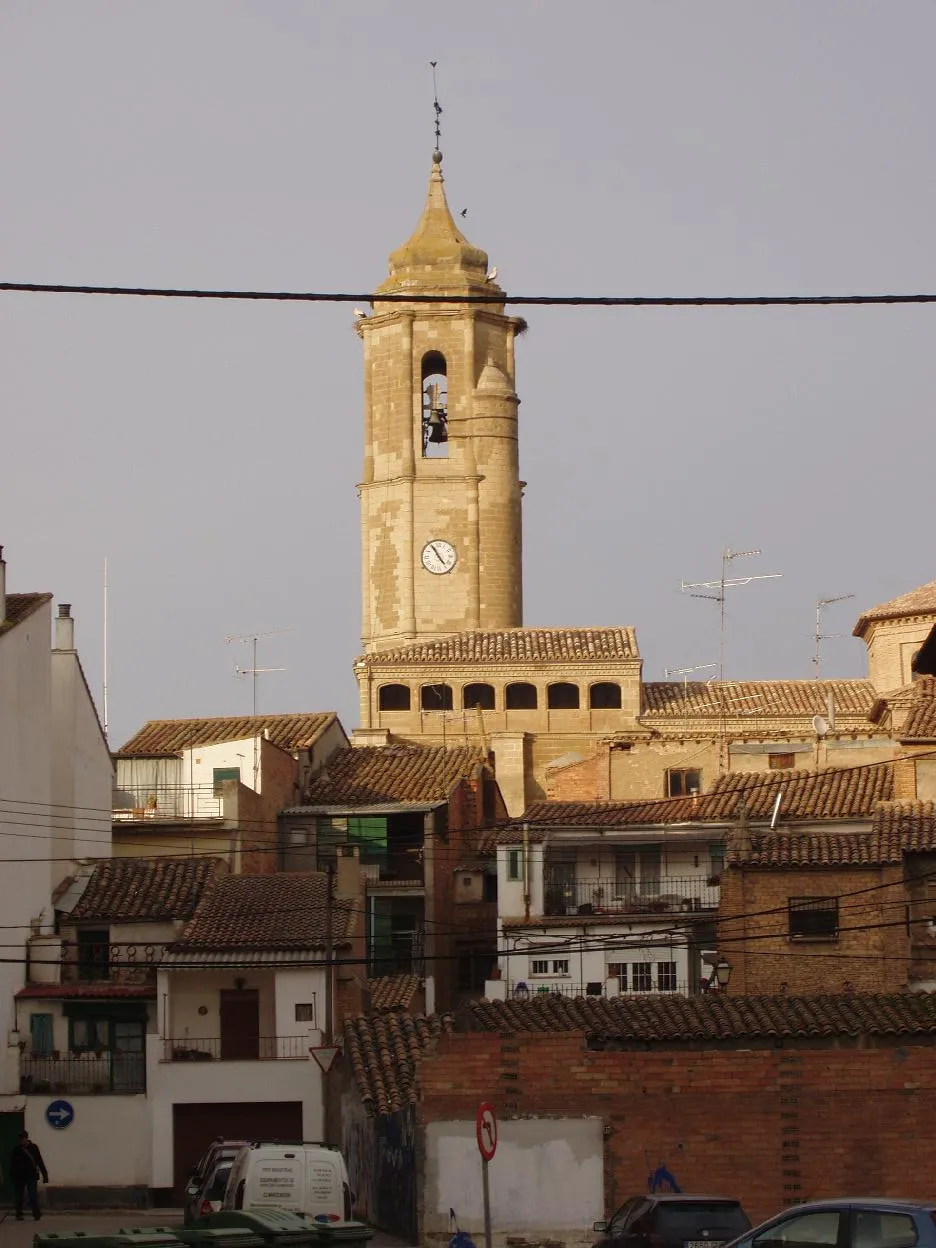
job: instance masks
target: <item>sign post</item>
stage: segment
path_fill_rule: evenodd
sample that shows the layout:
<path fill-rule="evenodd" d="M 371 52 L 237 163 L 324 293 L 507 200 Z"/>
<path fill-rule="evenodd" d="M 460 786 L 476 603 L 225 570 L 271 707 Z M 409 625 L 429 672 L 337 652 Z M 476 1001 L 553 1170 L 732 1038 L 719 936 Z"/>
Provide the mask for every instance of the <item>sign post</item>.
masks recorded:
<path fill-rule="evenodd" d="M 482 1161 L 482 1190 L 485 1248 L 492 1248 L 492 1236 L 488 1168 L 489 1163 L 495 1155 L 497 1144 L 497 1121 L 493 1107 L 486 1101 L 479 1105 L 476 1118 L 476 1138 Z"/>

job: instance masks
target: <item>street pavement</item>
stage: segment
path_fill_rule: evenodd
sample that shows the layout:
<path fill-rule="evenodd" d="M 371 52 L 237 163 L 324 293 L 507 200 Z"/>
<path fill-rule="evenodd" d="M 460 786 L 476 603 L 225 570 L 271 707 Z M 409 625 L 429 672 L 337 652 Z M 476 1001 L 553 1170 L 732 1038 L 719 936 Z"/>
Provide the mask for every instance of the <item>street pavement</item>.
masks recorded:
<path fill-rule="evenodd" d="M 52 1232 L 64 1234 L 77 1230 L 90 1234 L 113 1234 L 125 1227 L 172 1227 L 181 1225 L 181 1210 L 135 1210 L 44 1213 L 40 1221 L 35 1222 L 27 1211 L 23 1222 L 14 1221 L 12 1209 L 0 1208 L 0 1248 L 31 1248 L 34 1234 Z M 368 1244 L 368 1248 L 405 1248 L 404 1242 L 377 1231 Z"/>

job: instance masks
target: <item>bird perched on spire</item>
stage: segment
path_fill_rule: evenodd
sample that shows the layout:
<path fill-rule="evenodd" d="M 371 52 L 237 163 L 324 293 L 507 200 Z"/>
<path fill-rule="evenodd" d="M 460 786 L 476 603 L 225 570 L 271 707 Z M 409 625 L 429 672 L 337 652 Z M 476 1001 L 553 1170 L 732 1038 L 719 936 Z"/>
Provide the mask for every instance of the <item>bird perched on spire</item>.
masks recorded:
<path fill-rule="evenodd" d="M 498 270 L 496 265 L 486 274 L 485 281 L 488 283 L 492 283 L 496 281 Z"/>
<path fill-rule="evenodd" d="M 361 309 L 356 307 L 353 311 L 354 318 L 358 320 L 366 318 L 367 314 Z"/>

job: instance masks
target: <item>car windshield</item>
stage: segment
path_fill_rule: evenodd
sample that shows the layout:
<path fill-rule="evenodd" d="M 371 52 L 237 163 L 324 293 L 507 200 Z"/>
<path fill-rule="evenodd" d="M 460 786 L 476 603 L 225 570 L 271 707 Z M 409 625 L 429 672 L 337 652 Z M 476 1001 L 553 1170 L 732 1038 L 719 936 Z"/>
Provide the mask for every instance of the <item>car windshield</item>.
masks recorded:
<path fill-rule="evenodd" d="M 750 1224 L 738 1202 L 716 1201 L 662 1203 L 657 1209 L 656 1230 L 669 1241 L 690 1241 L 698 1239 L 725 1241 L 734 1239 L 749 1229 Z"/>

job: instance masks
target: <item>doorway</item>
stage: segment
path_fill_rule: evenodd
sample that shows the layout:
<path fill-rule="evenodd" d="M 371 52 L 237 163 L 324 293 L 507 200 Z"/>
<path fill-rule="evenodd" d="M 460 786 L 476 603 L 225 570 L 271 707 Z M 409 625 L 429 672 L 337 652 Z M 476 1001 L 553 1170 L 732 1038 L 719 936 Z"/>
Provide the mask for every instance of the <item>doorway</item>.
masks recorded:
<path fill-rule="evenodd" d="M 260 1054 L 259 1017 L 259 990 L 237 989 L 220 991 L 220 1060 L 257 1060 Z"/>

